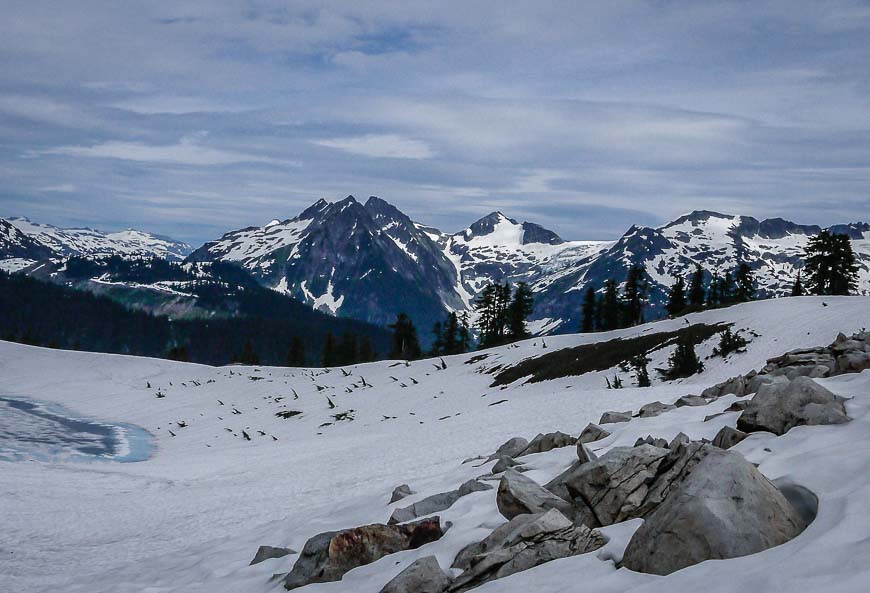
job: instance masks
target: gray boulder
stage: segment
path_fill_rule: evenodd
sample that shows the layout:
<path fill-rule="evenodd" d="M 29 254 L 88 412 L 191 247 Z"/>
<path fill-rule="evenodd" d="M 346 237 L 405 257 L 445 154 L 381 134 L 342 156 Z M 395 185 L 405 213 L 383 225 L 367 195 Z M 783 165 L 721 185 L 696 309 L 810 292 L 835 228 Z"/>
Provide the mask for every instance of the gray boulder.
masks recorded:
<path fill-rule="evenodd" d="M 683 472 L 659 505 L 646 516 L 644 523 L 630 540 L 622 561 L 623 566 L 638 572 L 665 575 L 706 560 L 733 558 L 762 551 L 790 540 L 805 528 L 806 523 L 779 490 L 738 453 L 727 451 L 708 445 L 683 447 L 678 458 L 674 460 L 677 464 L 691 467 L 691 471 Z"/>
<path fill-rule="evenodd" d="M 518 456 L 544 452 L 563 447 L 572 446 L 577 442 L 577 439 L 559 431 L 556 432 L 536 435 L 528 445 Z"/>
<path fill-rule="evenodd" d="M 540 513 L 552 509 L 557 509 L 569 516 L 573 516 L 573 509 L 571 504 L 547 490 L 529 478 L 509 468 L 504 474 L 499 484 L 496 499 L 499 512 L 506 518 L 510 520 L 519 515 Z"/>
<path fill-rule="evenodd" d="M 837 368 L 840 373 L 853 373 L 862 371 L 870 368 L 870 352 L 859 352 L 849 352 L 842 355 L 837 358 Z"/>
<path fill-rule="evenodd" d="M 554 560 L 593 551 L 607 543 L 601 534 L 582 525 L 575 525 L 557 510 L 553 509 L 545 513 L 518 516 L 496 530 L 483 541 L 466 547 L 457 557 L 453 566 L 466 569 L 453 583 L 448 590 L 452 593 L 459 593 L 473 589 L 487 582 L 508 576 Z"/>
<path fill-rule="evenodd" d="M 265 545 L 259 547 L 254 557 L 248 566 L 251 566 L 257 564 L 269 559 L 278 558 L 297 553 L 296 551 L 289 548 L 266 546 Z"/>
<path fill-rule="evenodd" d="M 681 432 L 674 437 L 668 445 L 668 449 L 676 449 L 680 445 L 686 445 L 692 440 L 685 433 Z"/>
<path fill-rule="evenodd" d="M 655 401 L 644 405 L 639 410 L 638 417 L 645 418 L 658 416 L 667 411 L 675 409 L 675 406 L 670 404 L 665 404 L 659 401 Z"/>
<path fill-rule="evenodd" d="M 593 423 L 589 423 L 583 430 L 578 440 L 582 443 L 585 444 L 603 439 L 611 435 L 611 433 L 597 425 Z"/>
<path fill-rule="evenodd" d="M 515 457 L 528 447 L 529 443 L 525 438 L 519 437 L 515 437 L 510 439 L 497 448 L 497 450 L 487 459 L 490 460 L 497 459 L 504 456 L 511 457 Z"/>
<path fill-rule="evenodd" d="M 588 449 L 585 446 L 582 442 L 578 441 L 577 444 L 577 450 L 578 462 L 582 464 L 587 462 L 596 460 L 597 456 L 592 452 Z"/>
<path fill-rule="evenodd" d="M 501 473 L 507 469 L 521 465 L 521 463 L 508 456 L 502 456 L 494 465 L 491 472 L 492 474 L 496 474 Z"/>
<path fill-rule="evenodd" d="M 600 419 L 598 424 L 616 423 L 627 422 L 631 420 L 632 416 L 631 411 L 621 412 L 612 411 L 608 411 L 603 414 Z"/>
<path fill-rule="evenodd" d="M 392 493 L 389 503 L 390 505 L 414 493 L 406 483 L 395 488 Z"/>
<path fill-rule="evenodd" d="M 729 449 L 740 442 L 748 436 L 745 432 L 736 429 L 728 426 L 725 426 L 717 433 L 712 442 L 713 445 L 722 449 Z"/>
<path fill-rule="evenodd" d="M 387 522 L 390 525 L 401 523 L 448 509 L 461 497 L 476 491 L 492 490 L 493 486 L 476 480 L 470 480 L 462 484 L 458 489 L 429 496 L 409 506 L 395 509 Z"/>
<path fill-rule="evenodd" d="M 799 377 L 787 384 L 778 383 L 762 386 L 738 419 L 737 428 L 745 432 L 767 431 L 781 436 L 795 426 L 806 425 L 840 424 L 851 420 L 846 413 L 844 403 L 845 399 L 835 395 L 808 377 Z"/>
<path fill-rule="evenodd" d="M 442 593 L 450 586 L 452 578 L 442 570 L 435 556 L 427 556 L 417 560 L 402 571 L 382 588 L 380 593 Z"/>
<path fill-rule="evenodd" d="M 669 443 L 665 439 L 661 438 L 655 438 L 650 435 L 645 436 L 647 437 L 637 439 L 634 445 L 636 447 L 643 445 L 651 445 L 655 447 L 665 449 L 669 448 Z"/>
<path fill-rule="evenodd" d="M 438 516 L 409 524 L 397 525 L 373 524 L 346 530 L 321 533 L 309 539 L 306 543 L 292 570 L 284 579 L 284 586 L 288 591 L 313 583 L 340 581 L 343 575 L 354 568 L 371 563 L 387 555 L 402 551 L 416 548 L 439 539 L 444 535 Z"/>
<path fill-rule="evenodd" d="M 702 406 L 710 404 L 709 400 L 701 396 L 695 395 L 687 395 L 683 396 L 676 400 L 675 405 L 676 407 L 695 406 Z"/>

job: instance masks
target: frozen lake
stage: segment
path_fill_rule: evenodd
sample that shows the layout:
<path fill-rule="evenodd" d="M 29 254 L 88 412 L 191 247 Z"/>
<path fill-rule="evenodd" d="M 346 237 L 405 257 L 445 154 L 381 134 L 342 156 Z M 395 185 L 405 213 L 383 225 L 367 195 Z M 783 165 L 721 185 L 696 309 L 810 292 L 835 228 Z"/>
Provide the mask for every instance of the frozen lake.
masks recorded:
<path fill-rule="evenodd" d="M 153 436 L 140 427 L 127 424 L 114 424 L 75 416 L 57 404 L 49 404 L 29 399 L 0 396 L 0 461 L 93 461 L 97 460 L 125 462 L 142 461 L 150 457 L 154 449 Z"/>

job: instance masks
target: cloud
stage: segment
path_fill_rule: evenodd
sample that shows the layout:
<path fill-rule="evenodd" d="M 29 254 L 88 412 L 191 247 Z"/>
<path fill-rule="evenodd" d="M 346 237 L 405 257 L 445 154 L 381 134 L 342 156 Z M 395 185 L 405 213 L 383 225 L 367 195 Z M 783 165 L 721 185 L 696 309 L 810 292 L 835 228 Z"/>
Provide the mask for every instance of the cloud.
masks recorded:
<path fill-rule="evenodd" d="M 361 136 L 313 140 L 311 142 L 318 145 L 333 148 L 354 154 L 370 157 L 410 159 L 429 159 L 435 157 L 435 152 L 424 142 L 393 134 L 368 134 Z"/>
<path fill-rule="evenodd" d="M 198 142 L 199 136 L 185 136 L 176 144 L 151 145 L 138 142 L 110 141 L 91 146 L 64 146 L 40 151 L 41 154 L 65 155 L 79 157 L 107 158 L 150 163 L 202 166 L 227 165 L 241 163 L 263 163 L 287 165 L 292 163 L 269 157 L 243 153 L 204 146 Z"/>
<path fill-rule="evenodd" d="M 67 193 L 74 193 L 77 189 L 75 185 L 66 183 L 58 185 L 41 187 L 38 191 L 44 192 Z"/>
<path fill-rule="evenodd" d="M 244 111 L 249 108 L 228 105 L 198 97 L 154 96 L 147 96 L 128 99 L 111 104 L 112 107 L 146 115 L 163 114 L 179 115 L 197 113 L 235 113 Z"/>

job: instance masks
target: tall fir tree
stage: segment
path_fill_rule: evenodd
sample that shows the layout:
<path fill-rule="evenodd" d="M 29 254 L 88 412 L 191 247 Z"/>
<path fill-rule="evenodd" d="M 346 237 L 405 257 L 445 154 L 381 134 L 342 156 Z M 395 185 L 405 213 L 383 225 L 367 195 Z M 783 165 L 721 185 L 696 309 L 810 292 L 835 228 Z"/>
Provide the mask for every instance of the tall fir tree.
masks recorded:
<path fill-rule="evenodd" d="M 595 287 L 591 284 L 585 289 L 581 310 L 582 317 L 581 330 L 582 333 L 591 333 L 595 331 L 596 327 L 596 307 L 597 301 Z"/>
<path fill-rule="evenodd" d="M 794 283 L 792 287 L 790 295 L 794 297 L 795 296 L 805 296 L 806 292 L 802 283 L 801 276 L 801 272 L 799 269 Z"/>
<path fill-rule="evenodd" d="M 691 337 L 687 335 L 678 340 L 676 348 L 672 353 L 669 359 L 669 365 L 667 369 L 659 371 L 666 380 L 672 380 L 687 377 L 701 372 L 704 368 L 704 364 L 697 355 L 695 351 L 695 345 Z"/>
<path fill-rule="evenodd" d="M 811 293 L 817 295 L 849 295 L 857 289 L 858 266 L 848 235 L 831 233 L 825 229 L 809 240 L 805 249 L 807 281 Z"/>
<path fill-rule="evenodd" d="M 371 339 L 367 336 L 363 336 L 360 343 L 359 354 L 359 362 L 371 362 L 375 360 L 377 355 L 372 346 Z"/>
<path fill-rule="evenodd" d="M 629 270 L 627 275 L 623 293 L 623 304 L 622 309 L 624 320 L 623 326 L 630 327 L 644 323 L 644 310 L 648 288 L 648 284 L 645 278 L 644 268 L 636 263 Z"/>
<path fill-rule="evenodd" d="M 677 277 L 670 289 L 666 309 L 671 316 L 676 316 L 683 312 L 687 305 L 685 280 L 681 277 Z"/>
<path fill-rule="evenodd" d="M 442 337 L 443 349 L 444 353 L 450 355 L 461 353 L 459 342 L 460 342 L 459 335 L 460 330 L 458 317 L 455 312 L 451 312 L 448 316 L 447 322 L 444 326 Z"/>
<path fill-rule="evenodd" d="M 754 297 L 756 292 L 754 275 L 749 265 L 745 262 L 741 262 L 738 266 L 735 275 L 736 288 L 734 297 L 737 302 L 750 302 Z"/>
<path fill-rule="evenodd" d="M 468 312 L 464 312 L 460 318 L 458 334 L 458 340 L 457 353 L 463 353 L 468 352 L 471 348 L 471 330 Z"/>
<path fill-rule="evenodd" d="M 721 280 L 718 274 L 718 271 L 713 273 L 707 292 L 705 305 L 709 308 L 715 308 L 720 304 L 721 290 Z"/>
<path fill-rule="evenodd" d="M 432 332 L 433 336 L 433 341 L 430 353 L 433 356 L 438 356 L 446 353 L 444 338 L 444 334 L 442 328 L 442 323 L 439 321 L 434 324 Z"/>
<path fill-rule="evenodd" d="M 688 304 L 693 307 L 702 307 L 705 302 L 704 271 L 700 264 L 696 264 L 696 268 L 692 275 L 689 283 Z"/>
<path fill-rule="evenodd" d="M 391 358 L 409 360 L 420 358 L 422 353 L 416 329 L 408 315 L 404 313 L 399 313 L 395 322 L 387 327 L 393 330 Z"/>
<path fill-rule="evenodd" d="M 726 271 L 719 286 L 719 301 L 720 305 L 729 305 L 734 303 L 737 298 L 738 286 L 735 280 L 735 276 L 730 271 Z"/>
<path fill-rule="evenodd" d="M 356 363 L 358 360 L 358 347 L 356 335 L 352 332 L 348 331 L 343 334 L 338 347 L 338 365 L 348 365 Z"/>
<path fill-rule="evenodd" d="M 510 341 L 516 341 L 528 338 L 530 335 L 526 326 L 527 319 L 533 313 L 533 296 L 531 290 L 526 282 L 518 282 L 507 310 L 508 332 L 507 336 Z"/>
<path fill-rule="evenodd" d="M 325 367 L 332 367 L 338 365 L 338 358 L 336 341 L 332 332 L 330 330 L 327 334 L 325 339 L 321 358 L 322 366 Z"/>
<path fill-rule="evenodd" d="M 254 366 L 260 364 L 260 360 L 258 355 L 255 350 L 251 339 L 246 339 L 242 352 L 237 361 L 245 365 Z"/>
<path fill-rule="evenodd" d="M 305 367 L 307 363 L 304 343 L 299 336 L 293 336 L 286 358 L 286 366 L 293 367 Z"/>
<path fill-rule="evenodd" d="M 618 329 L 621 316 L 621 305 L 618 292 L 618 286 L 616 280 L 611 278 L 606 281 L 604 287 L 604 293 L 601 299 L 599 307 L 601 318 L 601 329 L 608 331 Z"/>

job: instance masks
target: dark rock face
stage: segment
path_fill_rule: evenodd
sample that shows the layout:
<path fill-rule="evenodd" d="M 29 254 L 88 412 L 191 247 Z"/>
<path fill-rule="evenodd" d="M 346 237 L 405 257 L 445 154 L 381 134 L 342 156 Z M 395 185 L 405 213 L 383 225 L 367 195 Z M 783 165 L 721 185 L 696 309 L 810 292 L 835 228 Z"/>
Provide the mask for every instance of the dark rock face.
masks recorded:
<path fill-rule="evenodd" d="M 706 560 L 733 558 L 758 552 L 786 542 L 798 535 L 806 526 L 805 521 L 779 490 L 739 454 L 722 450 L 710 445 L 694 445 L 681 449 L 676 465 L 691 467 L 691 471 L 683 471 L 659 505 L 646 516 L 644 523 L 631 539 L 623 557 L 623 566 L 635 571 L 664 575 Z"/>
<path fill-rule="evenodd" d="M 280 558 L 290 554 L 295 554 L 296 552 L 290 548 L 286 548 L 267 546 L 260 546 L 257 552 L 249 565 L 254 565 L 269 559 Z"/>
<path fill-rule="evenodd" d="M 453 583 L 447 591 L 459 593 L 475 588 L 487 582 L 508 576 L 554 560 L 593 551 L 604 545 L 605 540 L 598 532 L 581 525 L 575 525 L 557 510 L 553 509 L 543 513 L 520 515 L 498 528 L 482 541 L 468 546 L 459 553 L 452 565 L 465 570 Z"/>
<path fill-rule="evenodd" d="M 808 377 L 799 377 L 790 382 L 763 385 L 752 399 L 737 421 L 737 428 L 743 432 L 767 431 L 781 436 L 795 426 L 806 425 L 839 424 L 851 420 L 846 413 L 844 403 L 845 399 L 835 395 Z"/>
<path fill-rule="evenodd" d="M 442 570 L 435 556 L 427 556 L 417 560 L 401 572 L 383 587 L 379 593 L 441 593 L 447 589 L 451 583 L 452 578 Z"/>
<path fill-rule="evenodd" d="M 285 577 L 284 584 L 286 589 L 291 590 L 311 583 L 339 581 L 346 573 L 354 568 L 374 562 L 384 556 L 405 550 L 415 549 L 441 538 L 443 534 L 439 518 L 435 517 L 416 522 L 400 525 L 373 524 L 346 530 L 319 534 L 308 540 L 291 572 Z"/>

